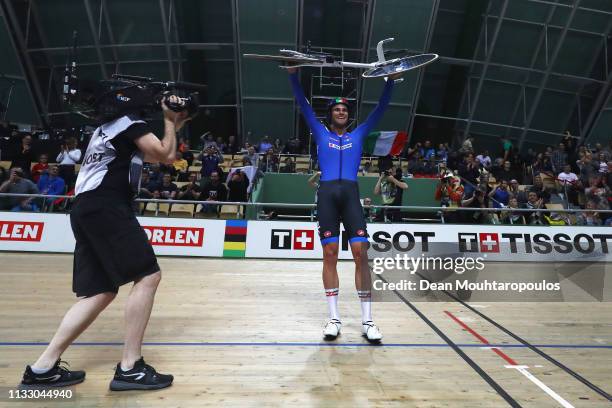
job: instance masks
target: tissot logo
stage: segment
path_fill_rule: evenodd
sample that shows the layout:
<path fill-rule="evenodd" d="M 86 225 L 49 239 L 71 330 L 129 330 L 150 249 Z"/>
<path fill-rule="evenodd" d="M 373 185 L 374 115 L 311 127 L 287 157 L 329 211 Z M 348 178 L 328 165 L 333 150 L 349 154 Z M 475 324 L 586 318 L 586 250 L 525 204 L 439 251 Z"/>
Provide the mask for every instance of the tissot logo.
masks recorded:
<path fill-rule="evenodd" d="M 202 247 L 204 236 L 204 228 L 178 227 L 152 226 L 142 226 L 146 233 L 151 244 L 157 246 L 185 246 Z"/>
<path fill-rule="evenodd" d="M 32 241 L 37 242 L 41 240 L 44 224 L 43 222 L 30 222 L 8 221 L 0 221 L 0 241 Z"/>
<path fill-rule="evenodd" d="M 582 254 L 590 254 L 599 250 L 603 254 L 609 254 L 609 247 L 608 243 L 612 238 L 612 234 L 587 234 L 583 233 L 572 236 L 564 233 L 555 234 L 551 236 L 541 233 L 534 234 L 518 233 L 458 233 L 459 252 L 501 253 L 501 243 L 506 248 L 503 252 L 509 252 L 513 254 L 548 254 L 553 253 L 566 254 L 574 252 Z"/>
<path fill-rule="evenodd" d="M 481 253 L 492 252 L 500 252 L 499 241 L 499 237 L 497 233 L 479 233 L 480 251 Z"/>
<path fill-rule="evenodd" d="M 458 233 L 459 251 L 464 252 L 479 252 L 478 241 L 478 234 L 474 233 Z"/>
<path fill-rule="evenodd" d="M 270 249 L 283 249 L 306 250 L 313 250 L 314 248 L 315 234 L 313 229 L 305 230 L 275 229 L 271 230 L 271 242 Z"/>
<path fill-rule="evenodd" d="M 500 253 L 499 234 L 495 233 L 458 233 L 459 250 L 462 252 Z"/>

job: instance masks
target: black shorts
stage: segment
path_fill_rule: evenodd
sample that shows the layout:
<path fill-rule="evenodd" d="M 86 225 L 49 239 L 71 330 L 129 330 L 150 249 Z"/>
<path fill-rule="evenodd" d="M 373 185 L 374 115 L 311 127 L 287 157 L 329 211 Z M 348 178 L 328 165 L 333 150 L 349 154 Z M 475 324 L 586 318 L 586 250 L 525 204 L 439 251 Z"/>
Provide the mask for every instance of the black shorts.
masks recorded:
<path fill-rule="evenodd" d="M 360 199 L 358 183 L 354 181 L 344 180 L 334 180 L 330 181 L 321 181 L 319 187 L 317 194 L 317 207 L 319 230 L 319 235 L 323 246 L 332 242 L 339 242 L 340 228 L 340 222 L 342 221 L 350 242 L 362 241 L 367 243 L 367 235 L 366 224 Z"/>
<path fill-rule="evenodd" d="M 89 196 L 85 193 L 75 200 L 70 216 L 71 225 L 76 241 L 73 271 L 73 290 L 78 297 L 87 297 L 106 292 L 117 292 L 119 287 L 124 284 L 154 273 L 160 270 L 156 257 L 145 232 L 136 218 L 129 201 L 93 196 Z"/>

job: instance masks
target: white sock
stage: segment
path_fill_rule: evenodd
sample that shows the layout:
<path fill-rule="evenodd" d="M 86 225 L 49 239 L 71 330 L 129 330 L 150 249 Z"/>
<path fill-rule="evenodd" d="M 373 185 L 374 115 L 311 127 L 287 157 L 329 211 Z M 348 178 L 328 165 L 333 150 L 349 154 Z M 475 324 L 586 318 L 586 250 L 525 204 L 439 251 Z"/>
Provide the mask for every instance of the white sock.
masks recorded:
<path fill-rule="evenodd" d="M 362 316 L 362 322 L 372 321 L 371 306 L 371 291 L 366 291 L 358 290 L 357 292 L 360 299 L 361 308 Z"/>
<path fill-rule="evenodd" d="M 338 296 L 339 288 L 334 288 L 332 289 L 325 289 L 325 292 L 328 304 L 329 313 L 330 319 L 335 319 L 340 320 L 338 309 Z"/>
<path fill-rule="evenodd" d="M 51 369 L 47 368 L 37 368 L 33 366 L 30 366 L 31 369 L 33 373 L 38 374 L 42 374 L 47 372 Z"/>

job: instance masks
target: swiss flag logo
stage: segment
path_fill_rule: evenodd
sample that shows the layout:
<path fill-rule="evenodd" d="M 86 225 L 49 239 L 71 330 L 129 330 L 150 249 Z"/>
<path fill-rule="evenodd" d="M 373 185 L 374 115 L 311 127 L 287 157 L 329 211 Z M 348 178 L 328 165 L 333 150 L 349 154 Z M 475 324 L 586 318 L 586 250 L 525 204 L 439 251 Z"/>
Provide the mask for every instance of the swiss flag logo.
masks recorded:
<path fill-rule="evenodd" d="M 314 230 L 294 230 L 293 239 L 293 248 L 296 250 L 314 250 Z"/>
<path fill-rule="evenodd" d="M 500 253 L 499 241 L 499 237 L 497 233 L 479 233 L 480 252 L 483 253 L 487 252 L 492 253 Z"/>

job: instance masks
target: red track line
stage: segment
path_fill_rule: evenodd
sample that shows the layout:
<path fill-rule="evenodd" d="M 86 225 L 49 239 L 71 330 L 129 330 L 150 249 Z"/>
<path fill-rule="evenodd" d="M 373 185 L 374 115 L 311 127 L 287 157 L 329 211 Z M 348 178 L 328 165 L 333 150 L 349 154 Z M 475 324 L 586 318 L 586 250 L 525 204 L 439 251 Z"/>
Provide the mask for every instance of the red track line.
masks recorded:
<path fill-rule="evenodd" d="M 444 311 L 447 315 L 461 326 L 480 341 L 484 344 L 490 345 L 489 341 L 485 338 L 479 334 L 462 321 L 455 316 L 449 311 Z M 518 363 L 511 358 L 502 351 L 495 347 L 491 347 L 492 351 L 499 355 L 502 358 L 511 365 L 518 365 Z"/>

